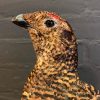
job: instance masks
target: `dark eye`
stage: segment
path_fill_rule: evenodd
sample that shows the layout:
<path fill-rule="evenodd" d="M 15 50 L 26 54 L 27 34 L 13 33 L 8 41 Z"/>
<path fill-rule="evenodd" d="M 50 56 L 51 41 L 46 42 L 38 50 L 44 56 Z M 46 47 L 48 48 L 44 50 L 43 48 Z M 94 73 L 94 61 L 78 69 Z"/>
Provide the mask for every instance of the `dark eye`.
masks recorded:
<path fill-rule="evenodd" d="M 56 23 L 52 20 L 46 20 L 45 23 L 46 26 L 49 27 L 53 27 L 55 24 Z"/>

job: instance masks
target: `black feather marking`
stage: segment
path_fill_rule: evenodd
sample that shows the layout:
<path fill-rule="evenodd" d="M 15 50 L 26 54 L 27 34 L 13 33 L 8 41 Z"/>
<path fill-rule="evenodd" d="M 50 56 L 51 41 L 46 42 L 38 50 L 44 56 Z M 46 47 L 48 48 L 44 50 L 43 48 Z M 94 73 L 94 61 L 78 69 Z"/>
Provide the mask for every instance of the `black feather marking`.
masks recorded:
<path fill-rule="evenodd" d="M 64 39 L 65 38 L 69 40 L 67 41 L 72 41 L 72 37 L 73 33 L 69 31 L 65 30 L 63 30 L 62 34 Z"/>
<path fill-rule="evenodd" d="M 38 36 L 40 37 L 44 35 L 40 32 L 38 32 Z"/>
<path fill-rule="evenodd" d="M 67 61 L 68 60 L 66 56 L 66 54 L 59 54 L 55 56 L 54 59 L 58 61 Z"/>

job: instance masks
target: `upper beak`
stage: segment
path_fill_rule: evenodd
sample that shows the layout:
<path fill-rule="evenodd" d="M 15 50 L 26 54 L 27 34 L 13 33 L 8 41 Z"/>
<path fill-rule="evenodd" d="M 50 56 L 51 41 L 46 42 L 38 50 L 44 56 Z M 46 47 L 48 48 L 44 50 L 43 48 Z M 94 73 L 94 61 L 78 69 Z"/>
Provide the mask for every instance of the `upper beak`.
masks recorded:
<path fill-rule="evenodd" d="M 28 28 L 29 26 L 28 22 L 25 21 L 23 17 L 23 14 L 21 14 L 17 16 L 13 18 L 12 17 L 12 22 L 17 25 L 21 27 Z"/>

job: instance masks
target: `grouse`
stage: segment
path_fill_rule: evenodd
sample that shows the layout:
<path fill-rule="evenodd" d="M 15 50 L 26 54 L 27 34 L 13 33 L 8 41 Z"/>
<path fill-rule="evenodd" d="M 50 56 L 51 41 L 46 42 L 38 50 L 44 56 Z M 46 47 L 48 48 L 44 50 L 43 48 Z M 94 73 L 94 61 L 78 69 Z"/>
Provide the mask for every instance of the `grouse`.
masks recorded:
<path fill-rule="evenodd" d="M 95 88 L 91 85 L 80 80 L 78 73 L 77 66 L 78 68 L 78 63 L 77 46 L 76 37 L 69 23 L 64 19 L 60 17 L 60 16 L 53 12 L 43 11 L 38 11 L 31 13 L 21 14 L 13 18 L 12 21 L 15 24 L 28 30 L 30 36 L 36 53 L 37 59 L 35 66 L 29 75 L 24 87 L 22 95 L 21 100 L 100 100 L 99 95 L 100 97 L 100 94 L 96 92 Z"/>

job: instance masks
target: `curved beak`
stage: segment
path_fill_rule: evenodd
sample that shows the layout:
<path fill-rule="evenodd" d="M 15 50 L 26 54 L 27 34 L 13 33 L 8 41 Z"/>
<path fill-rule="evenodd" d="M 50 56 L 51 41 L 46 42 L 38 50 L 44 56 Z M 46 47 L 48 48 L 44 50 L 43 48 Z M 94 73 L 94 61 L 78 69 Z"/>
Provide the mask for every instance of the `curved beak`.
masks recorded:
<path fill-rule="evenodd" d="M 13 18 L 12 17 L 12 22 L 17 25 L 24 28 L 28 28 L 29 26 L 28 22 L 24 20 L 23 15 L 24 14 L 19 14 L 19 15 Z"/>

